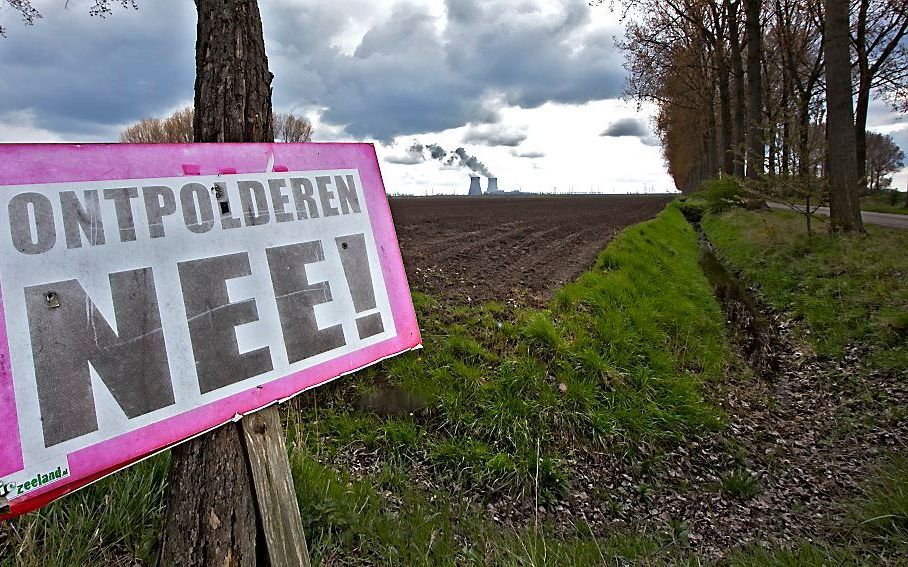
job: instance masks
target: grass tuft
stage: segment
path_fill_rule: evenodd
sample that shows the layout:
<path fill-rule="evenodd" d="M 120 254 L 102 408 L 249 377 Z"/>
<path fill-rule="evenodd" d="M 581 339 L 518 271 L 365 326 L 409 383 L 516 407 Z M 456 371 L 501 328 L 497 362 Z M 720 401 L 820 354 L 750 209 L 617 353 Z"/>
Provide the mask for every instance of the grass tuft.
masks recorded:
<path fill-rule="evenodd" d="M 862 531 L 880 540 L 900 542 L 908 551 L 908 458 L 904 455 L 896 455 L 888 460 L 864 487 L 861 496 L 855 505 L 855 517 Z"/>
<path fill-rule="evenodd" d="M 722 491 L 733 498 L 744 500 L 750 499 L 757 494 L 757 480 L 745 467 L 740 467 L 719 476 Z"/>

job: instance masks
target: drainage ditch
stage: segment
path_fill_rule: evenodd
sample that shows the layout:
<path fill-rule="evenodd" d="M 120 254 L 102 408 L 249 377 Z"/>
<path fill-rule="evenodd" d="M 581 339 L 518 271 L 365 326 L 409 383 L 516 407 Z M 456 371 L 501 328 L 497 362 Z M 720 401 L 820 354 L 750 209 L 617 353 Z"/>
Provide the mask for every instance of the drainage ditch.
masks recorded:
<path fill-rule="evenodd" d="M 753 291 L 748 288 L 742 280 L 722 263 L 700 224 L 700 211 L 686 206 L 682 211 L 685 217 L 697 233 L 700 245 L 699 264 L 711 286 L 725 313 L 727 327 L 731 330 L 732 340 L 749 366 L 765 378 L 772 378 L 780 370 L 780 353 L 785 349 L 774 324 L 770 309 L 761 302 Z"/>

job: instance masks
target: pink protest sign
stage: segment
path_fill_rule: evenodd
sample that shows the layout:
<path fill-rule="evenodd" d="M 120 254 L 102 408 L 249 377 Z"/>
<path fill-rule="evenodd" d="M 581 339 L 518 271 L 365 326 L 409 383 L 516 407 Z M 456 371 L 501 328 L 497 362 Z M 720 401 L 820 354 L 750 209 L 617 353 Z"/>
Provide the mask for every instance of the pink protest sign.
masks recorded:
<path fill-rule="evenodd" d="M 4 518 L 25 513 L 154 453 L 241 416 L 388 357 L 420 346 L 421 341 L 374 148 L 369 144 L 102 144 L 80 145 L 0 144 L 0 383 L 0 504 Z"/>

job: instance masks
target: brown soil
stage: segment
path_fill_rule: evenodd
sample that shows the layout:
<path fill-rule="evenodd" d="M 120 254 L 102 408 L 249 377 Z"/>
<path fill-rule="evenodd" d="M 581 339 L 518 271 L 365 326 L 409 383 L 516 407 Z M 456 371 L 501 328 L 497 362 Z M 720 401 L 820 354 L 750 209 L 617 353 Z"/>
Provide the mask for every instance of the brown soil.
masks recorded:
<path fill-rule="evenodd" d="M 536 305 L 545 303 L 555 289 L 574 279 L 592 265 L 598 254 L 618 231 L 627 226 L 655 216 L 672 198 L 667 196 L 596 196 L 559 197 L 472 197 L 391 198 L 390 205 L 411 289 L 430 294 L 438 298 L 470 302 L 494 300 Z"/>

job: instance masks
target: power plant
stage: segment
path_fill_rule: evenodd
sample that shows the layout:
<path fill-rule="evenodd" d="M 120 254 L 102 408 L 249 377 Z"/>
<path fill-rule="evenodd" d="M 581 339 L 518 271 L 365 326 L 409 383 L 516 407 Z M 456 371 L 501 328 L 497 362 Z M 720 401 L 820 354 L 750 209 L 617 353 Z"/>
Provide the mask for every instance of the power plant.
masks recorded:
<path fill-rule="evenodd" d="M 482 192 L 480 184 L 480 177 L 476 176 L 471 176 L 471 181 L 468 193 L 468 196 L 478 196 L 482 195 Z"/>
<path fill-rule="evenodd" d="M 493 193 L 499 191 L 497 183 L 497 177 L 488 177 L 487 193 Z"/>

